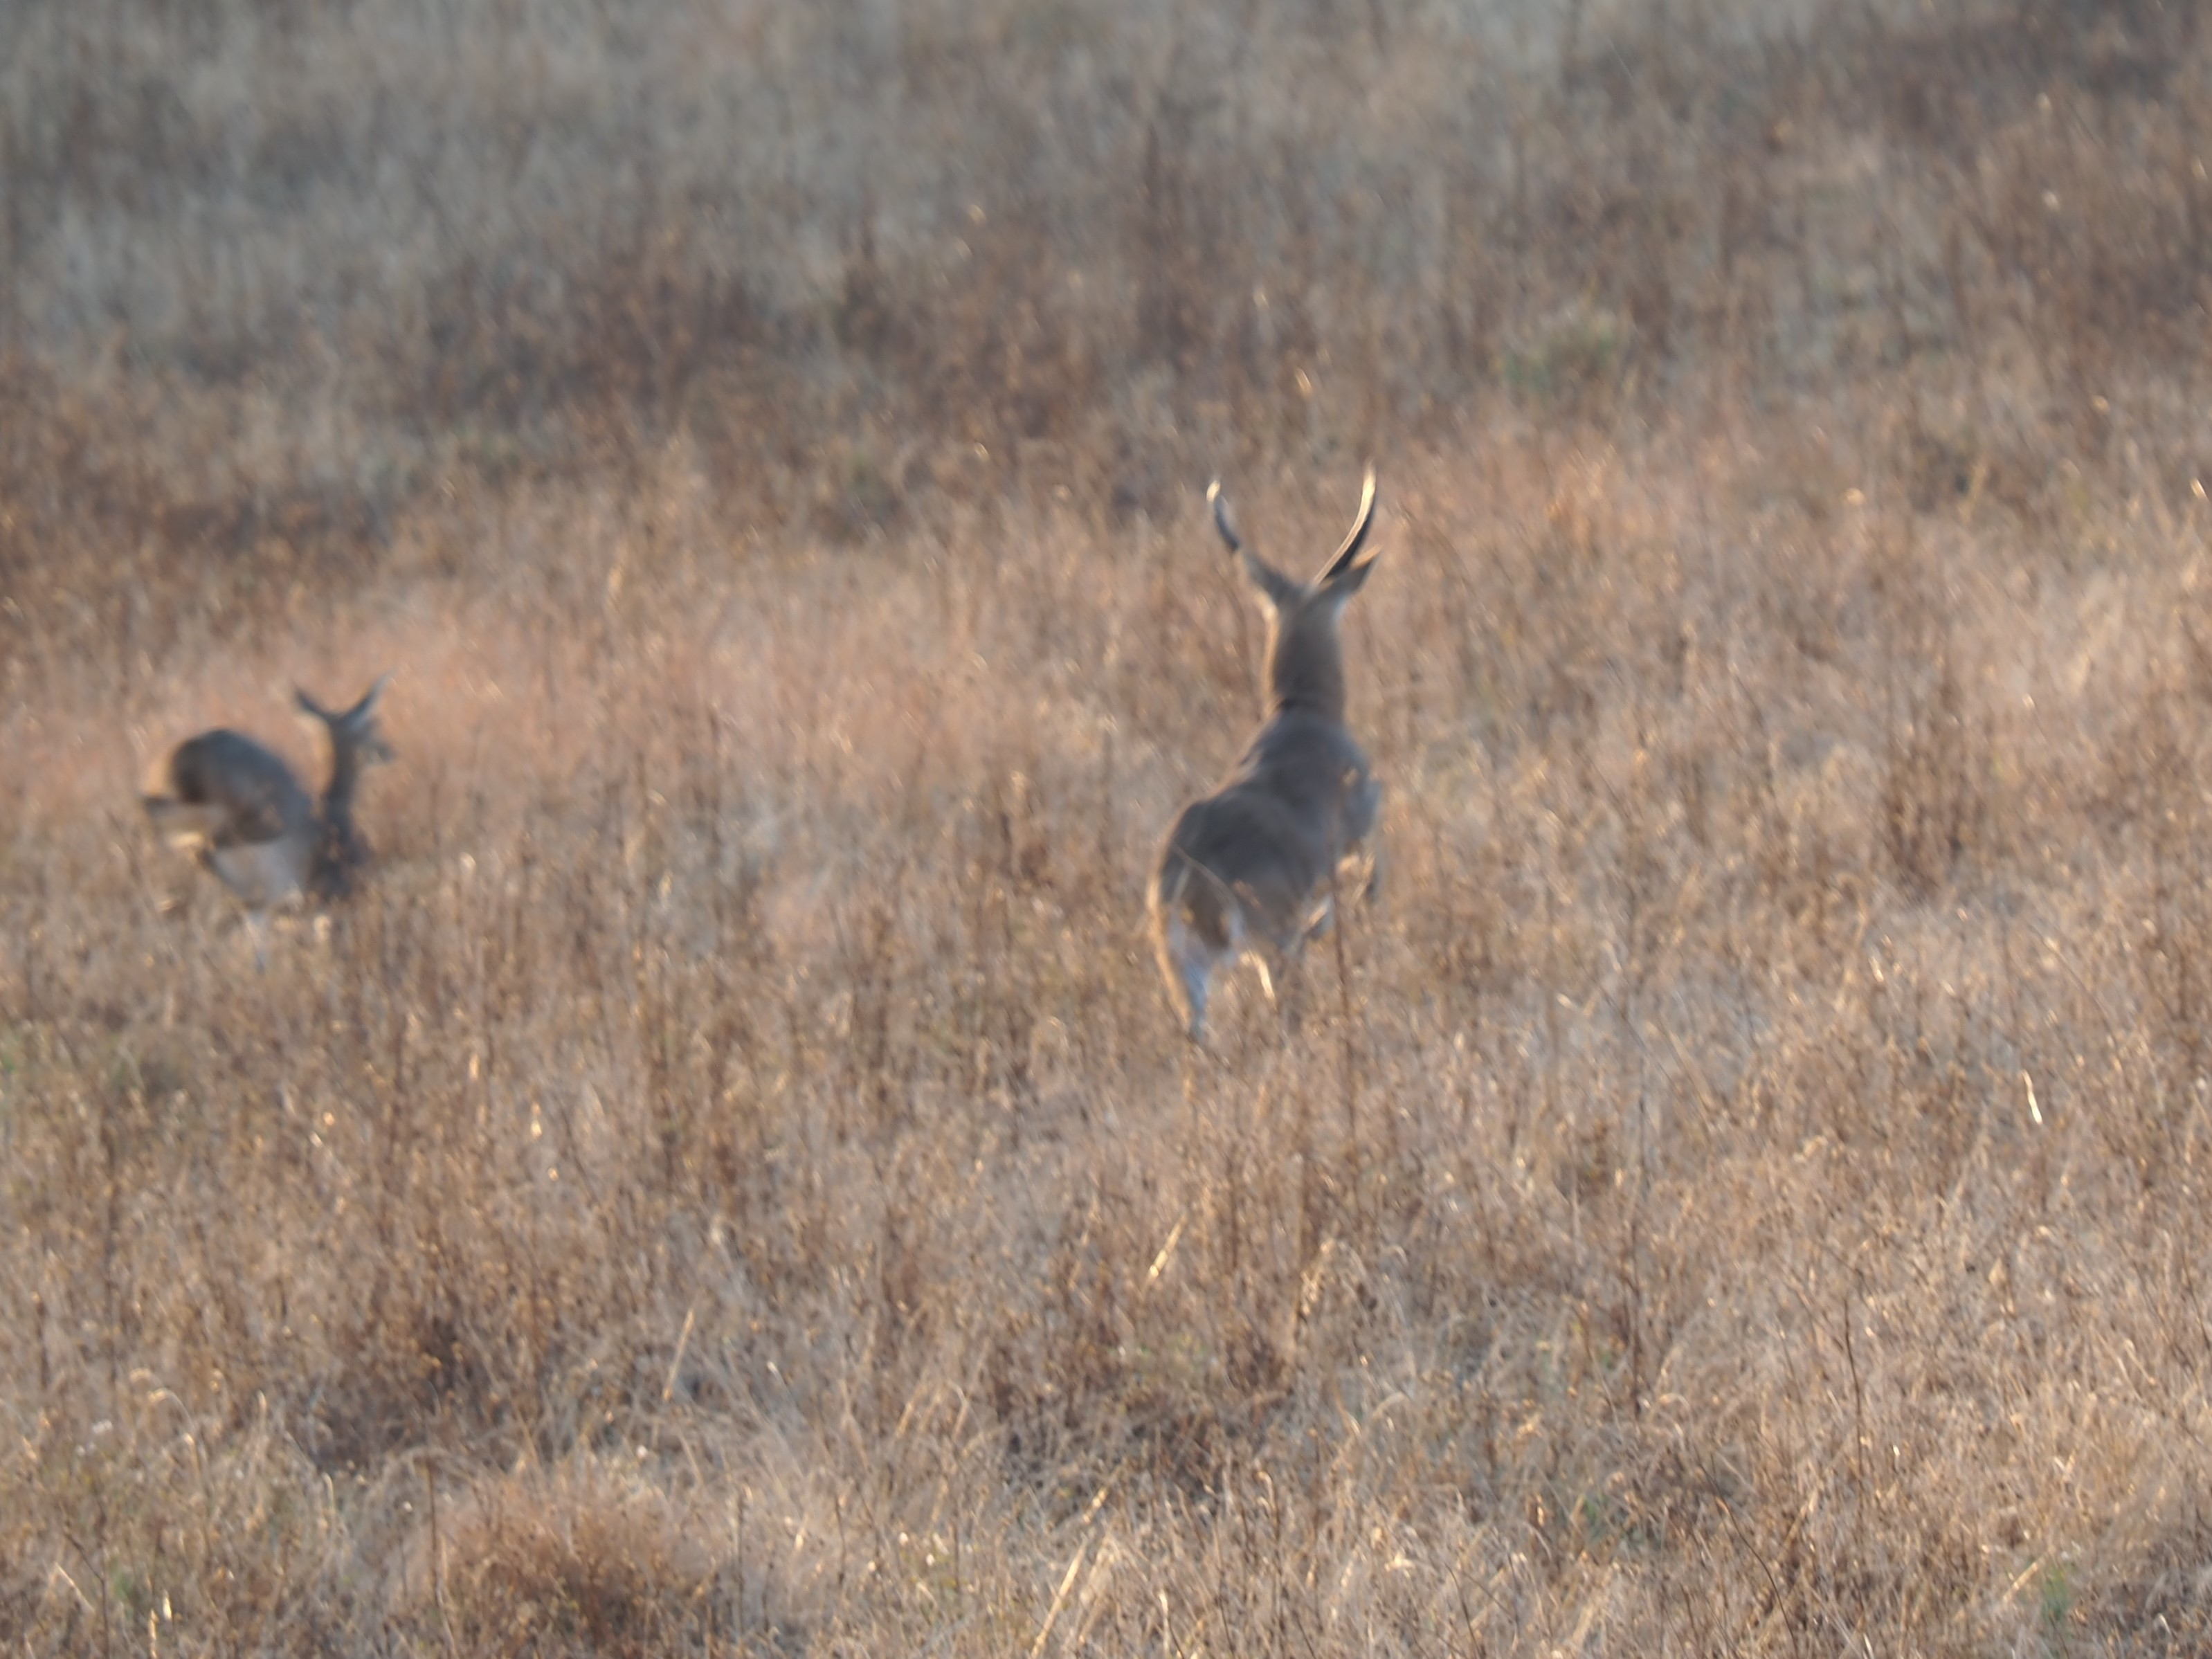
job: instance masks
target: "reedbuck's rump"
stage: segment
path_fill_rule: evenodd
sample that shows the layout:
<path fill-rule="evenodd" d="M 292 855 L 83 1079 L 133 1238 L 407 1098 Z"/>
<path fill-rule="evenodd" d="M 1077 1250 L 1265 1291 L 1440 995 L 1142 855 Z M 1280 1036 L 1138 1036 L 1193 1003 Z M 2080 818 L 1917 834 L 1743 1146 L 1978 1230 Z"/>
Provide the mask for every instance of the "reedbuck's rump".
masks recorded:
<path fill-rule="evenodd" d="M 1150 890 L 1150 918 L 1161 970 L 1193 1041 L 1205 1041 L 1208 990 L 1215 971 L 1248 951 L 1255 954 L 1272 992 L 1273 975 L 1294 975 L 1306 942 L 1330 926 L 1340 886 L 1362 878 L 1371 891 L 1377 871 L 1371 845 L 1380 815 L 1381 791 L 1364 752 L 1345 724 L 1346 696 L 1340 623 L 1344 606 L 1364 583 L 1376 556 L 1364 550 L 1375 509 L 1375 477 L 1369 471 L 1354 525 L 1336 552 L 1310 583 L 1290 579 L 1246 549 L 1232 525 L 1217 483 L 1208 492 L 1216 527 L 1257 592 L 1268 617 L 1266 719 L 1220 787 L 1182 810 L 1165 840 Z"/>

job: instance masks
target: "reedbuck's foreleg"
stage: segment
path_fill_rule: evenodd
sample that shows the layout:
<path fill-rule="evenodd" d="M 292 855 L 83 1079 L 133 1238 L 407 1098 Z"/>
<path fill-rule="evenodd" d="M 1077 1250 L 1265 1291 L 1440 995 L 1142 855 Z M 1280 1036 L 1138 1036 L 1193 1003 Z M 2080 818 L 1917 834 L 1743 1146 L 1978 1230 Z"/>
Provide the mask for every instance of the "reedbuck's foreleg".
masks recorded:
<path fill-rule="evenodd" d="M 1307 889 L 1287 887 L 1279 879 L 1235 886 L 1236 911 L 1241 923 L 1236 933 L 1243 953 L 1249 957 L 1269 1005 L 1275 1010 L 1284 1035 L 1293 1034 L 1301 1028 L 1305 993 L 1305 946 L 1326 924 L 1326 913 L 1316 913 L 1316 899 L 1327 900 L 1326 890 L 1317 896 Z"/>
<path fill-rule="evenodd" d="M 1382 794 L 1381 782 L 1368 772 L 1347 775 L 1340 823 L 1338 845 L 1341 849 L 1329 884 L 1321 896 L 1317 911 L 1304 937 L 1310 941 L 1326 938 L 1335 925 L 1338 904 L 1348 886 L 1357 883 L 1361 901 L 1371 903 L 1380 897 L 1383 870 L 1382 849 L 1378 832 Z"/>

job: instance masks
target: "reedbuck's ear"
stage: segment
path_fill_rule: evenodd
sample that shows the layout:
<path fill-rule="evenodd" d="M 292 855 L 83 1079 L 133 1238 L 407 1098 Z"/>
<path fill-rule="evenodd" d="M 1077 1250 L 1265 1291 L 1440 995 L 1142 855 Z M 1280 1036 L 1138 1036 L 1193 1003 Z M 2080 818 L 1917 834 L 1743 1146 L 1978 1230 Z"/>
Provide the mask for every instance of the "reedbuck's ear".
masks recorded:
<path fill-rule="evenodd" d="M 1210 483 L 1207 495 L 1217 529 L 1231 552 L 1240 556 L 1249 579 L 1274 608 L 1280 609 L 1302 595 L 1301 586 L 1270 566 L 1247 550 L 1233 528 L 1218 478 Z"/>
<path fill-rule="evenodd" d="M 1376 474 L 1371 465 L 1366 471 L 1360 503 L 1354 522 L 1343 544 L 1313 584 L 1316 589 L 1329 589 L 1346 599 L 1360 586 L 1379 553 L 1379 549 L 1362 553 L 1372 526 L 1376 489 Z"/>

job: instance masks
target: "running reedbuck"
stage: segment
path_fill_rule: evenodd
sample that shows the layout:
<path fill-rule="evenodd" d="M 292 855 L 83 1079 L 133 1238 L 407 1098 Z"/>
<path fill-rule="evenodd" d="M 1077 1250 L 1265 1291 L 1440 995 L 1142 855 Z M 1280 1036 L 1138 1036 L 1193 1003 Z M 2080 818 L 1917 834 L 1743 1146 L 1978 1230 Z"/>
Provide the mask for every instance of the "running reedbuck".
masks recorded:
<path fill-rule="evenodd" d="M 258 962 L 264 966 L 268 913 L 302 896 L 343 898 L 371 854 L 352 817 L 354 798 L 365 765 L 394 758 L 374 718 L 389 675 L 380 678 L 356 705 L 342 711 L 328 710 L 302 691 L 295 691 L 300 708 L 323 723 L 331 744 L 331 775 L 319 811 L 283 759 L 250 738 L 227 729 L 209 730 L 180 744 L 168 759 L 169 794 L 144 796 L 143 804 L 156 829 L 174 845 L 198 848 L 202 860 L 246 907 Z"/>
<path fill-rule="evenodd" d="M 1375 889 L 1380 867 L 1368 848 L 1380 816 L 1381 792 L 1364 752 L 1345 725 L 1346 691 L 1339 624 L 1343 608 L 1365 580 L 1376 555 L 1363 551 L 1372 524 L 1376 485 L 1370 469 L 1354 524 L 1339 550 L 1312 582 L 1300 583 L 1281 574 L 1243 546 L 1215 482 L 1207 492 L 1216 527 L 1261 598 L 1268 616 L 1266 720 L 1220 788 L 1183 809 L 1167 837 L 1150 890 L 1150 915 L 1160 967 L 1194 1042 L 1204 1042 L 1209 983 L 1218 967 L 1254 951 L 1271 1000 L 1274 994 L 1268 958 L 1288 977 L 1294 975 L 1305 944 L 1332 925 L 1340 883 L 1357 878 L 1364 862 L 1366 891 Z"/>

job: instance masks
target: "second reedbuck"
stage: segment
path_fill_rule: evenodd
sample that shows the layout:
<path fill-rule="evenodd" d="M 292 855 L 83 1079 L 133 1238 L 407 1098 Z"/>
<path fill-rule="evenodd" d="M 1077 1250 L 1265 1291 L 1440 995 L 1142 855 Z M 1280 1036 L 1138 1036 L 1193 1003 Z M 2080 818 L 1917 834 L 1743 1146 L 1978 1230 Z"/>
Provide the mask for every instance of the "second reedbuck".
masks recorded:
<path fill-rule="evenodd" d="M 375 710 L 388 675 L 349 708 L 333 711 L 297 690 L 298 707 L 324 725 L 331 745 L 331 773 L 319 810 L 283 760 L 254 739 L 225 728 L 204 732 L 178 746 L 167 763 L 168 794 L 144 796 L 144 805 L 156 829 L 174 844 L 198 847 L 202 860 L 246 907 L 258 961 L 265 966 L 265 923 L 270 911 L 302 897 L 343 898 L 369 860 L 368 847 L 354 823 L 351 806 L 364 766 L 394 757 L 376 725 Z"/>
<path fill-rule="evenodd" d="M 1151 922 L 1161 969 L 1194 1042 L 1205 1042 L 1208 988 L 1215 969 L 1250 951 L 1273 996 L 1270 960 L 1287 976 L 1295 973 L 1306 943 L 1332 925 L 1340 884 L 1362 878 L 1371 893 L 1379 871 L 1370 845 L 1379 820 L 1382 793 L 1364 752 L 1346 726 L 1346 690 L 1339 623 L 1344 606 L 1364 584 L 1376 555 L 1364 550 L 1374 514 L 1376 480 L 1369 470 L 1355 523 L 1334 555 L 1310 583 L 1291 580 L 1246 550 L 1231 523 L 1217 481 L 1207 492 L 1216 527 L 1260 595 L 1268 616 L 1266 719 L 1218 790 L 1184 808 L 1168 836 L 1149 890 Z"/>

